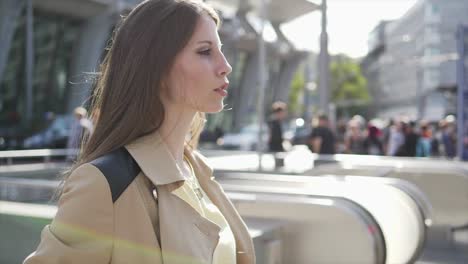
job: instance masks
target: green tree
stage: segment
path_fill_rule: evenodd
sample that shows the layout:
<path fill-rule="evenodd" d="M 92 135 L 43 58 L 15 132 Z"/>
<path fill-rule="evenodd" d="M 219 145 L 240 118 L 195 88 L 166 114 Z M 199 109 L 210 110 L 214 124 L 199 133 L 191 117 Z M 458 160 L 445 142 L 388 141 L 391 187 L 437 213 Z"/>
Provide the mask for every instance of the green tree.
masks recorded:
<path fill-rule="evenodd" d="M 303 111 L 303 103 L 298 101 L 300 99 L 304 89 L 305 84 L 305 80 L 303 67 L 299 67 L 299 68 L 296 72 L 291 83 L 291 88 L 289 94 L 288 110 L 291 114 L 296 115 Z"/>
<path fill-rule="evenodd" d="M 331 83 L 330 81 L 331 95 L 331 101 L 335 103 L 339 114 L 352 115 L 357 114 L 366 115 L 365 111 L 371 99 L 368 91 L 366 78 L 362 74 L 359 64 L 347 57 L 343 56 L 339 56 L 333 60 L 330 65 Z"/>

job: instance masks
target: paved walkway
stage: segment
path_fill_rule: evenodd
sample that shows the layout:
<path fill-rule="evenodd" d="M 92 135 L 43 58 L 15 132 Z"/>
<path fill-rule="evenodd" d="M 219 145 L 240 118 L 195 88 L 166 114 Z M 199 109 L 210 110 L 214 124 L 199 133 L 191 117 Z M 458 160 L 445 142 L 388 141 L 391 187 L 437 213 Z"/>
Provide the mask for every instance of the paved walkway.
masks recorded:
<path fill-rule="evenodd" d="M 435 226 L 430 229 L 428 235 L 428 240 L 421 257 L 415 264 L 468 264 L 468 230 L 464 231 L 459 231 L 454 236 L 448 227 Z"/>

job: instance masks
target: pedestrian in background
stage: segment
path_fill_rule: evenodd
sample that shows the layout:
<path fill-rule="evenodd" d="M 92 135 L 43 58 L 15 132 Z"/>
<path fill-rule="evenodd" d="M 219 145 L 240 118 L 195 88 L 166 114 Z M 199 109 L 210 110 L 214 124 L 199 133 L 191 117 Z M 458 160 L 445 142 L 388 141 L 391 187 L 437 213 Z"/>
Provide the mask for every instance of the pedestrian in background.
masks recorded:
<path fill-rule="evenodd" d="M 357 119 L 351 119 L 348 123 L 348 130 L 345 137 L 345 153 L 350 154 L 356 154 L 360 155 L 368 153 L 364 145 L 365 137 L 362 132 L 361 129 L 361 122 Z"/>
<path fill-rule="evenodd" d="M 377 127 L 373 125 L 369 124 L 367 131 L 367 135 L 364 141 L 364 148 L 366 153 L 364 154 L 375 155 L 383 155 L 383 145 L 379 137 L 379 131 Z"/>
<path fill-rule="evenodd" d="M 439 126 L 441 131 L 441 140 L 443 147 L 445 155 L 447 158 L 452 159 L 456 156 L 456 133 L 454 121 L 450 118 L 445 118 L 439 122 Z"/>
<path fill-rule="evenodd" d="M 335 144 L 336 142 L 335 136 L 333 132 L 330 127 L 328 116 L 324 114 L 320 114 L 318 117 L 318 126 L 314 127 L 309 138 L 309 149 L 313 152 L 319 154 L 335 154 L 336 148 Z"/>
<path fill-rule="evenodd" d="M 389 156 L 396 156 L 398 152 L 403 145 L 405 141 L 405 137 L 403 129 L 403 125 L 402 121 L 396 120 L 393 124 L 389 129 L 388 139 L 386 153 Z"/>
<path fill-rule="evenodd" d="M 87 118 L 87 110 L 82 107 L 76 107 L 74 110 L 74 118 L 71 125 L 70 133 L 68 138 L 67 143 L 68 154 L 67 159 L 71 161 L 75 159 L 78 153 L 77 152 L 84 137 L 87 138 L 92 134 L 93 130 L 93 125 L 90 119 Z"/>
<path fill-rule="evenodd" d="M 419 138 L 419 134 L 415 131 L 416 123 L 417 122 L 411 121 L 409 123 L 404 125 L 404 135 L 405 139 L 403 144 L 400 148 L 402 149 L 401 156 L 414 157 L 416 156 L 416 149 Z"/>
<path fill-rule="evenodd" d="M 431 156 L 432 138 L 432 132 L 430 128 L 428 123 L 424 121 L 420 121 L 420 135 L 416 148 L 416 156 L 419 157 L 427 157 Z"/>
<path fill-rule="evenodd" d="M 26 264 L 45 263 L 82 263 L 105 264 L 113 263 L 166 264 L 182 263 L 255 264 L 253 244 L 247 228 L 237 211 L 213 176 L 213 172 L 196 148 L 196 140 L 204 124 L 204 113 L 216 113 L 224 108 L 223 100 L 227 94 L 228 74 L 233 70 L 223 55 L 217 30 L 219 19 L 215 11 L 204 3 L 187 0 L 147 0 L 139 4 L 124 18 L 117 28 L 113 41 L 101 67 L 101 74 L 92 99 L 91 112 L 99 111 L 99 118 L 92 114 L 95 130 L 85 143 L 77 162 L 64 180 L 56 215 L 52 222 L 43 229 L 39 246 L 25 261 Z"/>
<path fill-rule="evenodd" d="M 389 144 L 391 131 L 393 129 L 395 122 L 393 118 L 389 119 L 387 124 L 382 130 L 383 135 L 382 139 L 383 143 L 384 154 L 388 155 Z"/>
<path fill-rule="evenodd" d="M 268 122 L 269 130 L 269 134 L 268 147 L 270 152 L 280 152 L 284 151 L 283 142 L 283 126 L 282 122 L 286 119 L 287 113 L 287 105 L 283 102 L 277 101 L 272 104 L 272 113 Z"/>
<path fill-rule="evenodd" d="M 283 139 L 284 141 L 283 134 L 283 123 L 287 116 L 287 106 L 284 102 L 278 101 L 272 104 L 272 112 L 270 118 L 268 122 L 269 131 L 268 148 L 269 152 L 272 152 L 274 157 L 275 163 L 275 168 L 279 168 L 284 166 L 284 154 Z"/>
<path fill-rule="evenodd" d="M 336 130 L 336 134 L 335 132 L 336 138 L 336 144 L 335 142 L 336 148 L 336 153 L 345 153 L 346 151 L 345 139 L 347 132 L 347 123 L 345 119 L 341 119 L 337 121 Z"/>

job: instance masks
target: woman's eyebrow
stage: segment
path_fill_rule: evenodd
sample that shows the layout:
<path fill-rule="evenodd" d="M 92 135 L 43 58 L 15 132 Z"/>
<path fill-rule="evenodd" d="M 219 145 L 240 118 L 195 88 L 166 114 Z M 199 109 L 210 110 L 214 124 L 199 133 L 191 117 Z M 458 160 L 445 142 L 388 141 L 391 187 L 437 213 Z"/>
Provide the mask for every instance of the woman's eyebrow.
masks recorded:
<path fill-rule="evenodd" d="M 198 41 L 197 44 L 207 44 L 211 46 L 212 44 L 213 46 L 213 42 L 209 40 L 201 40 L 203 41 Z M 222 43 L 218 43 L 218 45 L 216 46 L 222 47 L 223 45 Z"/>
<path fill-rule="evenodd" d="M 212 41 L 206 40 L 201 40 L 203 41 L 198 41 L 197 44 L 207 44 L 212 45 L 213 44 Z"/>

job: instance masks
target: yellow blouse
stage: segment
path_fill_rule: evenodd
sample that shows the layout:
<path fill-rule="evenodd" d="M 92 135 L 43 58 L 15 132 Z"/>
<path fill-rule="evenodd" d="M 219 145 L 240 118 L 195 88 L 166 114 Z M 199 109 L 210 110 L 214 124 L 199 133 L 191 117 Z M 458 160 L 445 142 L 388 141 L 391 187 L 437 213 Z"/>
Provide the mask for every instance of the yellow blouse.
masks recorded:
<path fill-rule="evenodd" d="M 230 228 L 228 223 L 223 215 L 199 186 L 197 179 L 194 174 L 193 167 L 192 169 L 192 175 L 191 179 L 187 179 L 182 186 L 174 191 L 180 197 L 189 204 L 201 215 L 220 227 L 219 240 L 218 245 L 217 245 L 213 254 L 213 259 L 212 264 L 236 264 L 236 254 L 235 239 L 231 229 Z M 187 162 L 191 168 L 190 162 L 186 159 Z"/>

